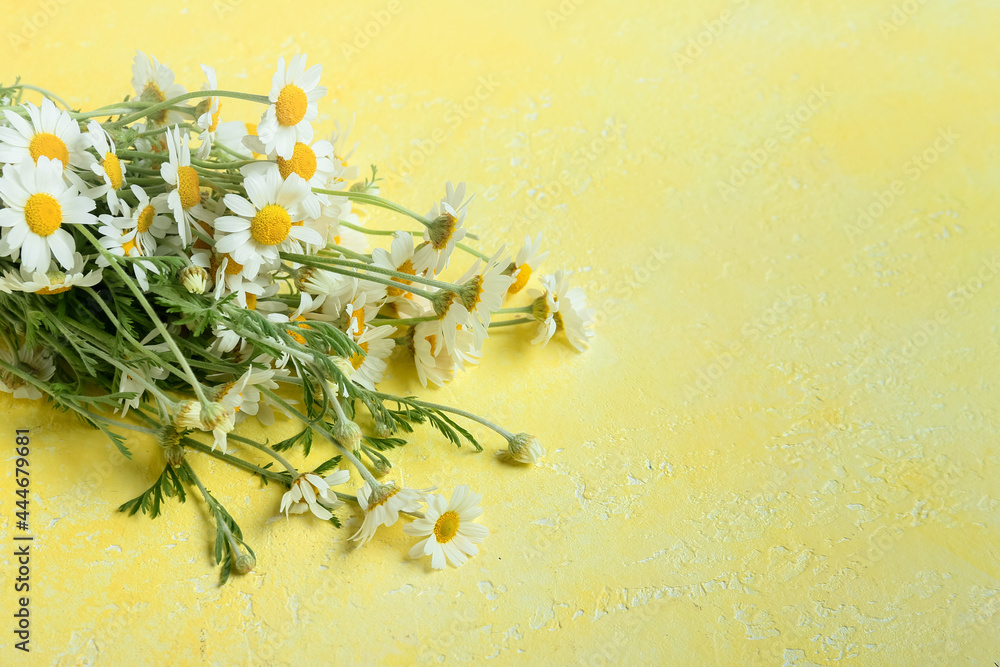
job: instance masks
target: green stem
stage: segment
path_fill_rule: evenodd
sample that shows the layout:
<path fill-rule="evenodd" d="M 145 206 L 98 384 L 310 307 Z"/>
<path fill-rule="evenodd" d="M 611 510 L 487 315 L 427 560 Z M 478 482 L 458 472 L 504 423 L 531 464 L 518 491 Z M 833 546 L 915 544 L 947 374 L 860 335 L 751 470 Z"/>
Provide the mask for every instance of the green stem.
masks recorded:
<path fill-rule="evenodd" d="M 312 188 L 313 193 L 335 196 L 345 197 L 358 203 L 371 205 L 393 211 L 400 214 L 410 217 L 425 226 L 432 224 L 423 216 L 390 201 L 374 195 L 349 191 L 330 190 L 318 188 Z"/>
<path fill-rule="evenodd" d="M 124 126 L 179 103 L 189 99 L 209 97 L 223 97 L 241 99 L 271 105 L 270 99 L 266 96 L 218 90 L 203 90 L 189 92 L 150 106 L 145 109 L 123 118 L 111 125 L 115 127 Z"/>
<path fill-rule="evenodd" d="M 292 475 L 293 479 L 298 477 L 299 473 L 296 468 L 289 463 L 286 459 L 273 449 L 265 445 L 244 437 L 235 435 L 231 433 L 226 437 L 231 440 L 248 445 L 261 451 L 267 454 L 273 458 L 284 467 Z"/>
<path fill-rule="evenodd" d="M 508 440 L 512 439 L 515 436 L 510 432 L 496 424 L 484 418 L 461 409 L 443 405 L 426 402 L 410 398 L 403 402 L 409 402 L 418 406 L 456 414 L 477 422 L 493 430 Z M 399 401 L 401 398 L 379 392 L 372 392 L 377 396 L 386 400 Z"/>
<path fill-rule="evenodd" d="M 192 438 L 186 436 L 182 439 L 182 443 L 186 446 L 219 459 L 240 468 L 265 477 L 272 480 L 287 484 L 287 480 L 280 474 L 268 469 L 261 467 L 229 454 L 224 453 L 219 450 L 214 450 L 210 447 Z"/>
<path fill-rule="evenodd" d="M 350 271 L 335 264 L 328 263 L 326 258 L 282 252 L 280 258 L 322 269 L 337 274 L 370 281 L 400 289 L 428 299 L 433 299 L 436 295 L 430 292 L 386 278 L 381 278 L 371 275 L 360 274 L 354 271 Z"/>
<path fill-rule="evenodd" d="M 118 263 L 118 258 L 106 250 L 89 231 L 85 226 L 79 225 L 79 230 L 106 259 L 136 298 L 144 309 L 178 361 L 202 406 L 206 408 L 208 403 L 201 384 L 195 375 L 167 329 L 143 294 L 141 289 L 121 267 Z"/>

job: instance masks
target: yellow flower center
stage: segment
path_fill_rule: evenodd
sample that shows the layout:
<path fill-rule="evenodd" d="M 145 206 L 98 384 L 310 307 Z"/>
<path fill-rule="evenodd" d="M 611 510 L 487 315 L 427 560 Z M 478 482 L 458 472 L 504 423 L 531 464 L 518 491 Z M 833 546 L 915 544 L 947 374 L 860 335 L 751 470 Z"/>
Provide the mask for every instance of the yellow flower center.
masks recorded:
<path fill-rule="evenodd" d="M 283 179 L 287 179 L 290 174 L 295 173 L 307 181 L 315 175 L 317 168 L 317 159 L 315 154 L 311 147 L 298 141 L 294 146 L 293 155 L 291 159 L 286 160 L 279 156 L 277 160 L 279 171 Z"/>
<path fill-rule="evenodd" d="M 137 217 L 137 229 L 139 233 L 146 233 L 150 229 L 155 215 L 155 209 L 153 205 L 147 204 Z"/>
<path fill-rule="evenodd" d="M 257 296 L 252 293 L 246 293 L 246 299 L 247 309 L 252 310 L 256 310 L 257 304 Z"/>
<path fill-rule="evenodd" d="M 407 259 L 402 265 L 398 267 L 397 271 L 411 275 L 415 275 L 415 271 L 412 260 Z M 403 295 L 405 290 L 391 286 L 387 288 L 387 293 L 389 296 L 396 297 Z M 400 278 L 393 278 L 393 281 L 408 285 L 412 284 L 412 281 Z"/>
<path fill-rule="evenodd" d="M 364 362 L 365 356 L 369 351 L 369 344 L 366 342 L 359 344 L 359 347 L 364 351 L 365 355 L 357 354 L 351 355 L 350 362 L 355 370 L 358 370 Z"/>
<path fill-rule="evenodd" d="M 225 274 L 231 276 L 240 274 L 243 270 L 243 265 L 235 261 L 228 253 L 224 255 L 228 260 L 225 270 Z"/>
<path fill-rule="evenodd" d="M 526 285 L 532 273 L 531 267 L 527 264 L 519 265 L 514 281 L 508 289 L 508 294 L 512 295 L 521 291 Z"/>
<path fill-rule="evenodd" d="M 139 255 L 141 252 L 138 245 L 138 237 L 133 235 L 132 239 L 122 244 L 122 248 L 125 256 L 129 257 L 133 256 L 132 251 L 137 250 Z"/>
<path fill-rule="evenodd" d="M 177 187 L 183 209 L 190 208 L 200 203 L 201 199 L 201 194 L 199 186 L 199 178 L 197 173 L 193 167 L 189 166 L 180 166 L 177 170 L 178 183 Z"/>
<path fill-rule="evenodd" d="M 359 335 L 364 332 L 365 324 L 365 317 L 364 308 L 360 308 L 353 311 L 349 319 L 349 325 L 356 324 L 356 330 Z"/>
<path fill-rule="evenodd" d="M 443 544 L 452 540 L 458 533 L 460 522 L 459 517 L 455 512 L 449 511 L 441 515 L 435 524 L 434 529 L 434 534 L 437 542 Z"/>
<path fill-rule="evenodd" d="M 564 323 L 563 318 L 561 312 L 555 312 L 553 315 L 553 319 L 556 325 L 556 331 L 560 331 L 564 330 Z"/>
<path fill-rule="evenodd" d="M 202 250 L 211 248 L 212 246 L 200 236 L 199 236 L 195 238 L 193 246 L 196 250 Z M 212 227 L 208 223 L 202 222 L 197 222 L 198 225 L 207 236 L 211 238 L 213 231 Z"/>
<path fill-rule="evenodd" d="M 65 284 L 65 274 L 61 272 L 52 272 L 47 275 L 50 285 L 35 291 L 36 294 L 45 295 L 52 295 L 62 293 L 68 291 L 73 286 Z"/>
<path fill-rule="evenodd" d="M 60 160 L 64 168 L 67 166 L 69 159 L 68 149 L 65 143 L 57 136 L 51 133 L 38 133 L 32 138 L 29 145 L 29 152 L 33 160 L 37 163 L 38 159 L 43 156 L 51 159 Z"/>
<path fill-rule="evenodd" d="M 30 231 L 39 236 L 47 237 L 60 228 L 62 220 L 62 213 L 61 206 L 57 199 L 48 193 L 34 193 L 28 199 L 24 208 L 24 214 L 27 225 Z"/>
<path fill-rule="evenodd" d="M 104 169 L 113 189 L 118 190 L 122 187 L 123 181 L 123 174 L 120 161 L 114 153 L 108 152 L 101 164 Z"/>
<path fill-rule="evenodd" d="M 298 333 L 293 331 L 288 331 L 289 335 L 301 345 L 306 345 L 307 343 L 304 336 Z M 306 321 L 304 316 L 300 316 L 293 321 L 296 323 L 300 323 Z M 311 329 L 307 324 L 297 324 L 298 328 L 305 329 Z"/>
<path fill-rule="evenodd" d="M 156 104 L 165 101 L 165 95 L 161 89 L 157 86 L 155 82 L 149 81 L 145 86 L 140 96 L 140 101 Z M 155 124 L 162 124 L 166 120 L 167 114 L 167 109 L 163 109 L 148 116 Z"/>
<path fill-rule="evenodd" d="M 271 204 L 266 206 L 257 213 L 251 222 L 250 231 L 254 240 L 263 245 L 272 246 L 280 244 L 286 240 L 292 223 L 289 214 L 283 206 Z"/>
<path fill-rule="evenodd" d="M 287 84 L 280 92 L 275 105 L 276 118 L 281 126 L 293 126 L 298 124 L 305 116 L 308 104 L 308 100 L 304 90 L 293 84 Z"/>
<path fill-rule="evenodd" d="M 221 110 L 221 100 L 217 103 L 216 110 L 211 117 L 211 123 L 208 129 L 209 132 L 215 132 L 217 128 L 220 114 Z"/>

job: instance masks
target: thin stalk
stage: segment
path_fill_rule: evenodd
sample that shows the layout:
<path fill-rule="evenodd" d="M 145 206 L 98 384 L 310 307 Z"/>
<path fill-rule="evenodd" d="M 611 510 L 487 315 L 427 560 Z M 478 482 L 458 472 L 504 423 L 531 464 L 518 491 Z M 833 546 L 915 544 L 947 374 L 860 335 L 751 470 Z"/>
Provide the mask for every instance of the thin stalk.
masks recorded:
<path fill-rule="evenodd" d="M 279 463 L 296 479 L 299 475 L 297 469 L 293 466 L 282 456 L 276 451 L 265 445 L 244 437 L 232 434 L 228 434 L 228 438 L 240 443 L 248 445 L 265 453 L 272 457 Z"/>
<path fill-rule="evenodd" d="M 218 90 L 203 90 L 189 92 L 150 106 L 145 109 L 123 118 L 111 125 L 115 127 L 124 126 L 179 103 L 189 99 L 209 97 L 224 97 L 240 99 L 266 104 L 271 104 L 270 99 L 266 96 Z"/>
<path fill-rule="evenodd" d="M 458 408 L 426 402 L 415 399 L 407 399 L 403 402 L 409 402 L 422 407 L 434 409 L 459 415 L 483 425 L 493 430 L 509 441 L 515 436 L 510 432 L 496 424 L 482 417 Z M 398 401 L 400 397 L 397 397 L 379 392 L 371 392 L 381 398 L 394 401 Z"/>
<path fill-rule="evenodd" d="M 214 450 L 207 445 L 187 436 L 182 439 L 182 443 L 186 446 L 250 472 L 266 477 L 269 479 L 283 483 L 283 484 L 288 482 L 278 473 L 256 465 L 234 456 L 224 453 L 219 450 Z"/>
<path fill-rule="evenodd" d="M 386 209 L 412 218 L 426 227 L 431 224 L 425 217 L 399 205 L 375 195 L 360 193 L 349 191 L 329 190 L 320 188 L 312 188 L 313 193 L 345 197 L 358 203 L 367 204 Z"/>

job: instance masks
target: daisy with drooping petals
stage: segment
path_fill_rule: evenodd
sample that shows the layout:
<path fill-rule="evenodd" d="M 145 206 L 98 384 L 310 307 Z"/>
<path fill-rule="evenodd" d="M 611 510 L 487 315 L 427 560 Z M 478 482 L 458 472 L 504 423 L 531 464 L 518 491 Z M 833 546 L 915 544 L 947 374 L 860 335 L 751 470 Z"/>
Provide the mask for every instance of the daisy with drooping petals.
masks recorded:
<path fill-rule="evenodd" d="M 272 79 L 272 86 L 269 96 L 271 104 L 264 113 L 258 126 L 258 135 L 266 147 L 265 154 L 275 150 L 277 155 L 285 159 L 292 159 L 295 142 L 311 143 L 313 136 L 313 130 L 310 123 L 318 116 L 317 101 L 326 94 L 326 88 L 318 85 L 322 70 L 322 65 L 315 65 L 306 70 L 306 54 L 299 54 L 292 57 L 287 69 L 283 57 L 279 57 L 277 69 Z"/>
<path fill-rule="evenodd" d="M 85 136 L 88 142 L 97 152 L 99 159 L 91 165 L 91 170 L 102 180 L 103 184 L 89 193 L 93 196 L 99 196 L 106 193 L 108 206 L 112 214 L 119 214 L 119 204 L 118 192 L 125 184 L 126 167 L 118 158 L 115 144 L 110 136 L 96 120 L 91 120 L 88 125 L 88 132 Z"/>
<path fill-rule="evenodd" d="M 382 380 L 387 367 L 386 360 L 391 354 L 395 348 L 395 341 L 390 337 L 397 329 L 392 326 L 387 325 L 375 327 L 368 327 L 361 336 L 355 341 L 365 354 L 353 354 L 349 360 L 353 371 L 349 376 L 353 382 L 370 390 L 374 390 L 376 384 Z"/>
<path fill-rule="evenodd" d="M 546 289 L 545 293 L 537 297 L 533 306 L 533 316 L 540 322 L 536 336 L 532 343 L 544 345 L 558 331 L 564 331 L 570 343 L 579 351 L 584 352 L 593 333 L 594 310 L 586 307 L 586 297 L 581 287 L 570 288 L 567 280 L 568 274 L 561 270 L 555 274 L 546 276 L 541 280 Z"/>
<path fill-rule="evenodd" d="M 323 245 L 323 240 L 317 232 L 299 224 L 304 216 L 301 204 L 309 193 L 309 185 L 295 173 L 283 180 L 276 165 L 262 174 L 251 174 L 245 178 L 244 184 L 249 200 L 234 194 L 227 194 L 224 199 L 226 206 L 236 215 L 219 217 L 215 220 L 216 234 L 216 250 L 221 253 L 227 253 L 245 268 L 245 275 L 254 278 L 262 265 L 280 261 L 279 252 L 302 253 L 301 243 Z"/>
<path fill-rule="evenodd" d="M 80 130 L 79 124 L 67 112 L 59 110 L 52 101 L 46 97 L 39 108 L 29 102 L 23 105 L 29 116 L 28 121 L 12 110 L 5 110 L 4 114 L 11 127 L 0 127 L 0 163 L 16 164 L 28 160 L 36 162 L 42 157 L 60 161 L 63 170 L 70 166 L 79 169 L 87 169 L 94 160 L 93 156 L 87 152 L 88 142 Z"/>
<path fill-rule="evenodd" d="M 469 322 L 480 341 L 487 337 L 492 312 L 502 308 L 504 298 L 513 280 L 512 277 L 502 274 L 507 264 L 507 259 L 501 259 L 506 247 L 502 247 L 487 261 L 483 271 L 479 271 L 479 259 L 465 276 L 458 281 L 463 290 L 460 296 L 463 304 L 470 314 Z"/>
<path fill-rule="evenodd" d="M 438 258 L 434 273 L 440 273 L 447 267 L 456 244 L 466 237 L 467 230 L 462 226 L 467 215 L 467 208 L 473 197 L 465 198 L 466 186 L 463 181 L 456 187 L 449 181 L 446 185 L 446 197 L 433 207 L 426 217 L 433 222 L 425 228 L 424 239 L 429 242 L 438 253 Z"/>
<path fill-rule="evenodd" d="M 403 527 L 404 534 L 426 537 L 411 548 L 409 554 L 412 559 L 428 555 L 432 557 L 431 566 L 435 569 L 445 569 L 446 561 L 457 567 L 463 565 L 469 557 L 478 554 L 478 549 L 475 545 L 482 542 L 489 534 L 488 527 L 472 522 L 484 512 L 479 505 L 481 494 L 472 493 L 466 484 L 456 488 L 450 501 L 438 493 L 427 496 L 428 507 L 424 517 Z"/>
<path fill-rule="evenodd" d="M 131 82 L 139 101 L 157 104 L 186 93 L 184 86 L 175 83 L 175 76 L 170 68 L 158 62 L 155 57 L 136 51 L 132 67 L 133 77 Z M 156 125 L 164 125 L 184 122 L 184 116 L 175 110 L 163 109 L 147 117 Z"/>
<path fill-rule="evenodd" d="M 348 482 L 351 474 L 346 470 L 339 469 L 324 478 L 314 473 L 306 473 L 299 476 L 292 484 L 290 490 L 283 495 L 279 511 L 285 513 L 287 518 L 289 513 L 301 514 L 310 511 L 318 518 L 322 520 L 329 520 L 333 515 L 329 510 L 343 504 L 330 489 L 335 486 Z"/>
<path fill-rule="evenodd" d="M 205 159 L 211 151 L 219 124 L 219 116 L 221 105 L 220 97 L 213 96 L 204 99 L 195 107 L 197 116 L 196 125 L 201 131 L 199 135 L 200 144 L 197 154 L 198 159 Z M 202 90 L 217 90 L 217 77 L 214 69 L 210 66 L 202 64 L 201 67 L 206 77 L 206 83 L 202 85 Z"/>
<path fill-rule="evenodd" d="M 533 243 L 530 237 L 526 234 L 523 245 L 510 269 L 513 282 L 506 293 L 511 296 L 521 291 L 526 285 L 532 274 L 548 255 L 548 251 L 539 254 L 542 232 L 539 232 Z"/>
<path fill-rule="evenodd" d="M 22 345 L 16 354 L 9 350 L 0 348 L 0 361 L 17 368 L 41 382 L 48 382 L 52 377 L 55 371 L 55 367 L 51 353 L 41 348 L 29 348 Z M 42 397 L 41 391 L 18 375 L 0 365 L 0 391 L 12 393 L 14 398 L 36 400 Z"/>
<path fill-rule="evenodd" d="M 19 256 L 23 268 L 28 271 L 47 272 L 53 255 L 63 268 L 69 269 L 74 265 L 75 239 L 69 232 L 61 227 L 65 224 L 95 224 L 98 220 L 89 212 L 95 208 L 94 200 L 79 195 L 75 187 L 67 183 L 63 177 L 61 162 L 41 156 L 36 164 L 31 161 L 5 165 L 0 183 L 0 196 L 7 208 L 0 209 L 0 227 L 5 228 L 0 243 L 0 256 Z"/>
<path fill-rule="evenodd" d="M 186 248 L 191 242 L 191 225 L 212 216 L 201 204 L 202 198 L 198 173 L 191 165 L 191 158 L 187 131 L 182 133 L 177 126 L 165 133 L 168 146 L 169 160 L 161 165 L 160 173 L 165 182 L 174 188 L 168 193 L 157 195 L 154 199 L 159 202 L 165 200 L 173 214 L 178 226 L 178 231 L 182 245 Z"/>
<path fill-rule="evenodd" d="M 65 273 L 54 267 L 46 273 L 37 271 L 31 272 L 22 269 L 19 273 L 7 272 L 0 281 L 0 291 L 8 293 L 12 291 L 30 292 L 43 295 L 53 295 L 63 293 L 76 286 L 85 287 L 93 287 L 101 282 L 103 269 L 98 269 L 85 273 L 85 261 L 80 253 L 74 253 L 74 259 L 73 266 Z"/>
<path fill-rule="evenodd" d="M 413 357 L 419 380 L 423 387 L 427 386 L 428 381 L 437 386 L 443 386 L 445 382 L 451 381 L 455 377 L 456 366 L 452 357 L 444 348 L 441 331 L 442 324 L 440 320 L 422 322 L 411 328 L 408 339 L 409 348 Z"/>
<path fill-rule="evenodd" d="M 382 525 L 391 526 L 397 521 L 400 512 L 415 512 L 420 510 L 426 493 L 431 489 L 419 490 L 398 487 L 392 482 L 380 484 L 374 489 L 367 481 L 364 486 L 357 491 L 358 502 L 365 514 L 363 524 L 350 539 L 358 541 L 363 545 L 373 537 L 378 527 Z"/>
<path fill-rule="evenodd" d="M 153 384 L 153 380 L 161 380 L 166 378 L 168 374 L 166 370 L 158 367 L 149 368 L 145 373 L 140 371 L 133 367 L 129 372 L 121 372 L 119 382 L 119 393 L 135 393 L 134 398 L 121 400 L 121 416 L 125 417 L 130 409 L 137 409 L 148 386 Z"/>

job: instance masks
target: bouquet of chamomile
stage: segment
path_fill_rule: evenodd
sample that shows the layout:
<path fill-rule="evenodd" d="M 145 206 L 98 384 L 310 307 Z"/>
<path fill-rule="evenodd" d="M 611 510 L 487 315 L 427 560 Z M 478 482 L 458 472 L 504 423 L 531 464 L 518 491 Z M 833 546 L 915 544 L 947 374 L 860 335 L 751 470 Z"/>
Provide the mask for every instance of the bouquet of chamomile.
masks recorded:
<path fill-rule="evenodd" d="M 525 290 L 546 253 L 528 236 L 517 253 L 481 251 L 466 225 L 470 201 L 465 185 L 451 183 L 424 215 L 382 198 L 376 168 L 363 175 L 349 162 L 355 147 L 339 123 L 330 139 L 316 139 L 313 126 L 324 92 L 319 64 L 308 67 L 305 54 L 279 60 L 266 96 L 219 89 L 214 69 L 203 65 L 202 89 L 189 93 L 155 57 L 138 52 L 132 66 L 134 96 L 91 111 L 72 110 L 54 93 L 23 83 L 0 87 L 0 316 L 0 388 L 22 400 L 46 399 L 104 433 L 129 458 L 128 433 L 153 435 L 163 451 L 163 471 L 148 490 L 119 509 L 156 517 L 169 498 L 184 501 L 189 493 L 203 499 L 216 526 L 215 556 L 223 579 L 253 570 L 257 560 L 231 515 L 198 475 L 194 457 L 210 456 L 286 488 L 279 505 L 263 514 L 308 515 L 341 527 L 335 512 L 345 501 L 359 505 L 365 517 L 352 539 L 362 544 L 406 515 L 405 532 L 418 538 L 409 555 L 430 557 L 433 568 L 463 564 L 489 533 L 479 518 L 481 496 L 462 485 L 449 497 L 392 483 L 389 452 L 404 445 L 417 424 L 429 424 L 453 444 L 483 448 L 461 422 L 471 419 L 499 434 L 507 444 L 496 455 L 513 464 L 533 464 L 544 454 L 537 437 L 508 430 L 466 410 L 378 390 L 389 363 L 413 363 L 422 386 L 443 384 L 480 359 L 490 328 L 527 325 L 532 344 L 544 344 L 557 334 L 582 351 L 592 333 L 593 313 L 562 271 L 541 277 L 521 306 L 504 307 L 507 300 Z M 279 419 L 297 422 L 293 436 L 274 444 L 238 435 L 240 422 L 254 418 L 267 427 Z M 399 214 L 408 229 L 376 230 L 363 225 L 370 206 Z M 257 123 L 223 119 L 230 98 L 262 104 Z M 295 447 L 327 454 L 313 469 L 297 469 L 281 453 Z M 365 483 L 353 495 L 336 490 L 350 480 L 352 466 Z M 456 281 L 443 280 L 441 274 L 455 263 L 467 270 Z M 272 462 L 258 466 L 239 452 L 260 451 Z M 40 105 L 21 101 L 26 90 L 41 96 Z"/>

